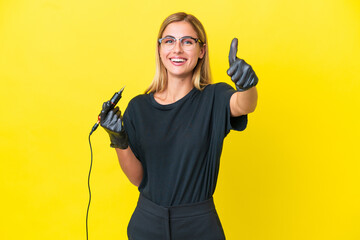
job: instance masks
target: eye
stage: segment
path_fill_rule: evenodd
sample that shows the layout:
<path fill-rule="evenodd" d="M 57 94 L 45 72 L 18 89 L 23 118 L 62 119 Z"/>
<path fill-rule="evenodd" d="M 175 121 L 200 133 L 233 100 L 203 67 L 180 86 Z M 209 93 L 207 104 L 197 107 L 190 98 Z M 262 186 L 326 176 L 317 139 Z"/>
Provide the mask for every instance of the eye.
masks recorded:
<path fill-rule="evenodd" d="M 194 44 L 195 44 L 195 40 L 194 40 L 190 38 L 186 38 L 182 39 L 182 44 L 185 45 L 190 46 Z"/>
<path fill-rule="evenodd" d="M 173 44 L 174 42 L 175 41 L 171 38 L 166 38 L 162 41 L 166 44 Z"/>

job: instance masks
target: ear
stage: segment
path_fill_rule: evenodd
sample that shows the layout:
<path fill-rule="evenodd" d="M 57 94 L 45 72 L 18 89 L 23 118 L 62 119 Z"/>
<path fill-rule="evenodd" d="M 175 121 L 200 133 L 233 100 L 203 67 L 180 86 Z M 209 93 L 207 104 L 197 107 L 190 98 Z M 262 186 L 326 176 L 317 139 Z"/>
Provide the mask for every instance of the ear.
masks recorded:
<path fill-rule="evenodd" d="M 206 50 L 206 44 L 202 44 L 204 45 L 200 48 L 200 52 L 199 59 L 202 59 L 204 57 Z"/>

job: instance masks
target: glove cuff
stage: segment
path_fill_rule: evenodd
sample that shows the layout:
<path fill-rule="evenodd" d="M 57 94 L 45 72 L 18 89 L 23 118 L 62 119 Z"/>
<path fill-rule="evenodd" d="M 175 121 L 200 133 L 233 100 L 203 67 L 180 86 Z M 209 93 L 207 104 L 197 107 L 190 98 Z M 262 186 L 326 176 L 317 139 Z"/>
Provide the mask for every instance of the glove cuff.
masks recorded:
<path fill-rule="evenodd" d="M 239 87 L 235 84 L 236 88 L 238 92 L 243 92 L 248 90 L 253 87 L 255 86 L 251 86 L 249 87 L 244 89 Z"/>
<path fill-rule="evenodd" d="M 110 139 L 111 143 L 110 142 L 110 147 L 115 148 L 124 149 L 128 148 L 128 136 L 124 130 L 122 130 L 119 134 L 118 132 L 114 132 L 107 130 L 107 131 L 109 134 Z"/>

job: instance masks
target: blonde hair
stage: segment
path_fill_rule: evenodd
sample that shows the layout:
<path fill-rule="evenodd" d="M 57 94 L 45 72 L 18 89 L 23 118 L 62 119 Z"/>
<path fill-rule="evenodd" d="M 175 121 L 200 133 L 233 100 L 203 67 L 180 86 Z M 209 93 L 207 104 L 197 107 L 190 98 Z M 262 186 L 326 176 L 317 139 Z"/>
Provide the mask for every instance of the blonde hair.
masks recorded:
<path fill-rule="evenodd" d="M 196 66 L 193 71 L 192 83 L 197 89 L 202 90 L 208 85 L 211 84 L 211 74 L 209 61 L 208 46 L 207 39 L 204 27 L 198 19 L 193 15 L 182 12 L 178 12 L 171 15 L 166 18 L 163 22 L 160 28 L 158 35 L 158 39 L 160 39 L 166 27 L 170 24 L 174 22 L 178 22 L 183 21 L 190 23 L 201 41 L 202 47 L 205 43 L 205 53 L 202 59 L 198 59 L 198 62 Z M 167 71 L 160 58 L 159 53 L 159 47 L 160 45 L 157 40 L 156 50 L 156 70 L 155 75 L 151 84 L 146 90 L 145 93 L 161 92 L 166 89 L 168 79 L 167 78 Z"/>

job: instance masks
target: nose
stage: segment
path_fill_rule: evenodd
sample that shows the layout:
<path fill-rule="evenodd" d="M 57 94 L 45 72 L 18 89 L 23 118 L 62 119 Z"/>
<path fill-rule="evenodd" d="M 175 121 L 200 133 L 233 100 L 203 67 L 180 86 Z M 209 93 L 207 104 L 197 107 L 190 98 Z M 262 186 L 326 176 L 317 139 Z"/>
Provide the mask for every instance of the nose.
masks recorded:
<path fill-rule="evenodd" d="M 182 50 L 181 41 L 179 40 L 178 39 L 175 43 L 174 47 L 173 48 L 173 52 L 182 52 L 183 48 Z"/>

